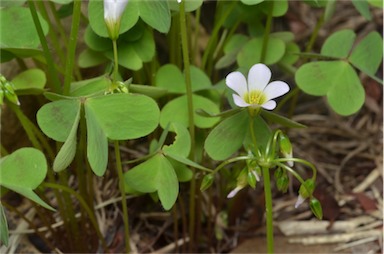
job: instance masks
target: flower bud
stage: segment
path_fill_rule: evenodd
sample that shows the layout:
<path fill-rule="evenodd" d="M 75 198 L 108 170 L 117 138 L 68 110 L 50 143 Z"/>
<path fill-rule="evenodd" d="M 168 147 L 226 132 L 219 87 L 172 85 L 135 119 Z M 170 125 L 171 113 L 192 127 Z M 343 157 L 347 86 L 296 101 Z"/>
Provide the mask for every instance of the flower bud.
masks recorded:
<path fill-rule="evenodd" d="M 119 36 L 120 26 L 121 17 L 127 4 L 128 4 L 128 0 L 104 0 L 104 19 L 106 23 L 108 32 L 109 35 L 112 40 L 116 40 Z"/>
<path fill-rule="evenodd" d="M 311 196 L 315 188 L 315 183 L 313 179 L 308 179 L 300 186 L 299 193 L 303 198 L 307 198 Z"/>
<path fill-rule="evenodd" d="M 213 174 L 208 174 L 206 175 L 205 175 L 201 183 L 200 188 L 201 191 L 204 191 L 209 188 L 212 184 L 214 180 L 214 178 Z"/>
<path fill-rule="evenodd" d="M 288 159 L 293 157 L 292 156 L 293 152 L 292 151 L 292 145 L 289 139 L 285 134 L 281 133 L 280 137 L 279 135 L 280 150 L 284 157 Z M 294 163 L 293 161 L 289 161 L 287 162 L 288 166 L 293 167 Z"/>
<path fill-rule="evenodd" d="M 238 192 L 246 186 L 247 186 L 248 182 L 247 178 L 248 172 L 247 168 L 244 168 L 240 173 L 238 177 L 237 178 L 237 183 L 236 188 L 231 191 L 227 196 L 227 198 L 231 198 L 235 196 Z"/>
<path fill-rule="evenodd" d="M 310 207 L 312 212 L 317 218 L 321 220 L 323 216 L 322 208 L 321 203 L 317 199 L 313 197 L 313 198 L 310 199 Z"/>

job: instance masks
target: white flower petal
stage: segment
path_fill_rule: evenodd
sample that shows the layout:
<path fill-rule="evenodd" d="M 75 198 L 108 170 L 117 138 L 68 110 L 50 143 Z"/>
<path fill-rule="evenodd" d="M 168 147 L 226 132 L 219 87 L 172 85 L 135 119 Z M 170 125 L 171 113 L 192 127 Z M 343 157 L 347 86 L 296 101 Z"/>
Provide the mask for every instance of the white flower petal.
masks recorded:
<path fill-rule="evenodd" d="M 255 171 L 257 170 L 253 170 L 251 171 L 252 173 L 255 177 L 257 182 L 261 181 L 260 180 L 260 178 L 257 172 Z"/>
<path fill-rule="evenodd" d="M 284 157 L 288 159 L 289 159 L 293 157 L 293 153 L 292 152 L 290 153 L 283 153 Z M 290 167 L 293 167 L 294 165 L 294 161 L 287 161 L 287 165 Z"/>
<path fill-rule="evenodd" d="M 244 94 L 248 92 L 247 83 L 246 79 L 242 73 L 240 72 L 233 72 L 229 74 L 228 74 L 226 78 L 226 82 L 227 86 L 237 93 L 239 96 L 243 97 Z"/>
<path fill-rule="evenodd" d="M 298 208 L 305 200 L 305 198 L 304 198 L 300 195 L 299 195 L 297 200 L 295 204 L 295 208 Z"/>
<path fill-rule="evenodd" d="M 227 198 L 231 198 L 235 196 L 242 188 L 243 190 L 243 187 L 237 187 L 231 191 L 227 196 Z"/>
<path fill-rule="evenodd" d="M 251 67 L 251 68 L 248 74 L 248 87 L 249 91 L 258 90 L 263 91 L 264 89 L 267 85 L 271 78 L 271 72 L 269 68 L 266 65 L 262 64 L 256 64 Z"/>
<path fill-rule="evenodd" d="M 110 21 L 108 22 L 112 22 L 116 23 L 121 17 L 124 11 L 127 4 L 128 4 L 128 0 L 104 0 L 104 19 Z"/>
<path fill-rule="evenodd" d="M 276 98 L 285 94 L 290 90 L 288 84 L 282 81 L 273 81 L 275 82 L 271 82 L 266 88 L 265 86 L 264 92 L 267 98 L 267 101 Z"/>
<path fill-rule="evenodd" d="M 239 106 L 240 107 L 247 107 L 251 105 L 247 103 L 246 103 L 243 98 L 242 98 L 238 95 L 236 94 L 231 95 L 233 96 L 233 98 L 235 105 Z"/>
<path fill-rule="evenodd" d="M 263 108 L 269 110 L 273 110 L 276 106 L 277 105 L 275 101 L 271 100 L 269 101 L 268 101 L 262 105 L 260 106 Z"/>

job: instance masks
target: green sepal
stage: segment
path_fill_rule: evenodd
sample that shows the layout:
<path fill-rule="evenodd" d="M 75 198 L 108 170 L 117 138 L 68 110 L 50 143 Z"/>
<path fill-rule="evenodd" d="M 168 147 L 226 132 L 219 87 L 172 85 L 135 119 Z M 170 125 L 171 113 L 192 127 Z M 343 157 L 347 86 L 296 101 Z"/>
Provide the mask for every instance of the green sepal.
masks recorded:
<path fill-rule="evenodd" d="M 322 219 L 323 215 L 322 207 L 321 204 L 318 199 L 317 199 L 313 197 L 313 198 L 310 199 L 310 207 L 313 214 L 320 220 Z"/>
<path fill-rule="evenodd" d="M 204 191 L 210 187 L 213 183 L 214 179 L 214 175 L 212 174 L 208 174 L 204 176 L 201 183 L 200 188 L 201 191 Z"/>
<path fill-rule="evenodd" d="M 313 192 L 315 188 L 315 183 L 313 179 L 311 178 L 312 179 L 308 179 L 300 186 L 299 193 L 304 199 L 311 197 Z"/>

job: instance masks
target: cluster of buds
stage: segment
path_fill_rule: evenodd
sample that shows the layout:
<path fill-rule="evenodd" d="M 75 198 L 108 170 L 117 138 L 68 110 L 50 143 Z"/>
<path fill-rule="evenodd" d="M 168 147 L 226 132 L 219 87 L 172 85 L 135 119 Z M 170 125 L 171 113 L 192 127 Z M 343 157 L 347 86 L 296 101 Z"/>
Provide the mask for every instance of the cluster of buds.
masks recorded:
<path fill-rule="evenodd" d="M 4 97 L 5 98 L 10 102 L 17 105 L 20 105 L 20 103 L 16 94 L 14 90 L 15 90 L 14 85 L 10 82 L 2 75 L 0 73 L 0 105 L 3 105 L 4 101 Z"/>

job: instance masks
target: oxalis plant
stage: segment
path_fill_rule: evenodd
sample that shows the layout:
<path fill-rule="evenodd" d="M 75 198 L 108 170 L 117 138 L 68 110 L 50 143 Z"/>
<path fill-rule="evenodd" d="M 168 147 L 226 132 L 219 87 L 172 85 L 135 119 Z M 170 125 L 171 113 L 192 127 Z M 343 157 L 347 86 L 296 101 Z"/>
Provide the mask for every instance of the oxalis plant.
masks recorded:
<path fill-rule="evenodd" d="M 183 242 L 191 253 L 199 250 L 199 231 L 204 219 L 212 225 L 216 215 L 199 216 L 203 191 L 213 203 L 212 188 L 218 188 L 219 198 L 229 199 L 248 186 L 255 189 L 260 181 L 264 188 L 268 253 L 273 253 L 272 189 L 287 192 L 292 178 L 301 183 L 295 208 L 307 200 L 316 218 L 322 219 L 322 206 L 313 194 L 316 183 L 316 168 L 311 162 L 295 157 L 287 129 L 306 127 L 276 112 L 289 101 L 293 113 L 300 91 L 313 96 L 324 96 L 331 109 L 344 117 L 356 113 L 364 104 L 365 92 L 358 74 L 367 76 L 382 84 L 376 73 L 382 61 L 382 36 L 375 30 L 360 38 L 351 30 L 339 30 L 326 39 L 319 52 L 313 50 L 320 28 L 332 18 L 337 1 L 302 1 L 314 8 L 321 8 L 323 12 L 304 50 L 300 48 L 290 31 L 277 31 L 273 26 L 275 18 L 284 17 L 289 7 L 287 0 L 265 1 L 261 0 L 215 1 L 215 16 L 212 21 L 213 27 L 203 52 L 199 51 L 202 11 L 207 3 L 200 0 L 141 1 L 137 0 L 92 0 L 88 2 L 67 0 L 29 1 L 2 1 L 0 12 L 0 54 L 2 64 L 14 59 L 21 71 L 12 77 L 3 72 L 0 77 L 0 105 L 14 113 L 32 146 L 14 150 L 1 145 L 0 178 L 2 201 L 0 205 L 0 240 L 6 247 L 15 244 L 8 231 L 6 211 L 17 213 L 39 236 L 51 251 L 66 252 L 107 252 L 111 246 L 107 228 L 99 224 L 95 188 L 102 179 L 113 179 L 120 194 L 116 201 L 120 204 L 124 230 L 124 246 L 127 253 L 132 251 L 130 231 L 132 224 L 127 198 L 148 195 L 166 211 L 172 211 L 177 236 L 179 215 L 184 232 Z M 33 201 L 31 210 L 39 219 L 39 224 L 2 198 L 10 190 Z M 382 7 L 382 1 L 360 0 L 351 2 L 365 19 L 372 20 L 371 8 Z M 34 99 L 39 108 L 35 117 L 25 114 L 23 106 L 27 99 Z M 146 154 L 132 157 L 120 152 L 128 148 L 135 151 L 138 143 L 146 145 Z M 299 163 L 309 170 L 310 178 L 300 175 L 296 170 Z M 281 72 L 296 82 L 273 81 Z M 58 217 L 63 224 L 59 227 L 53 226 Z M 275 100 L 284 95 L 278 105 Z M 92 75 L 87 74 L 86 69 L 92 70 Z M 273 76 L 271 70 L 279 70 Z"/>

